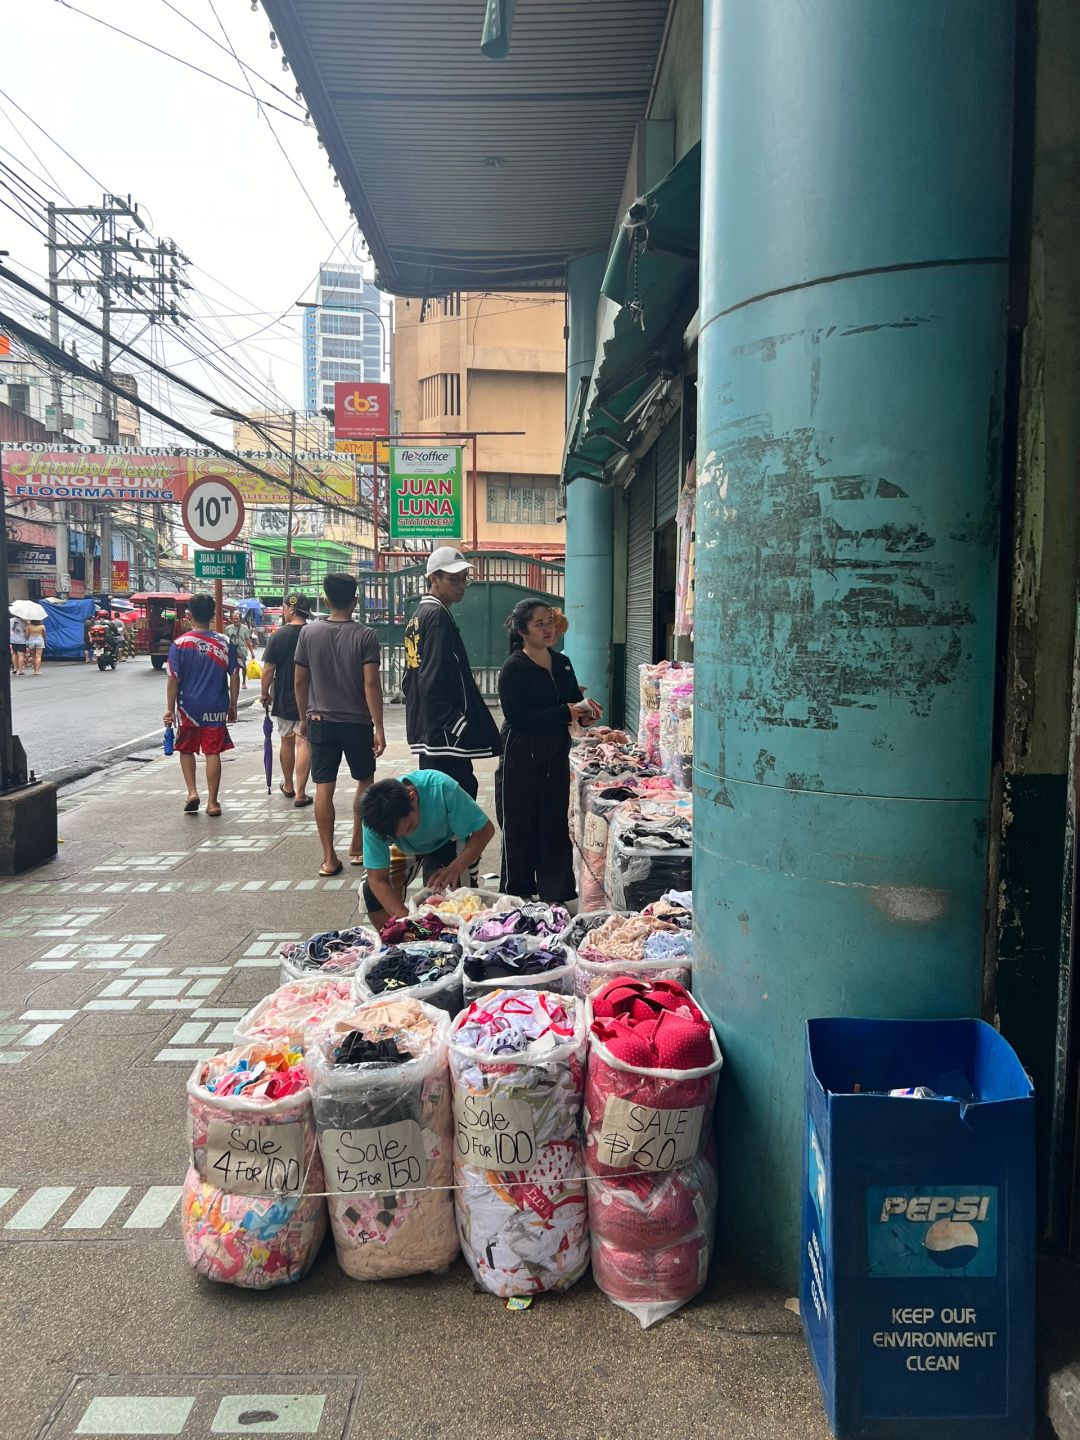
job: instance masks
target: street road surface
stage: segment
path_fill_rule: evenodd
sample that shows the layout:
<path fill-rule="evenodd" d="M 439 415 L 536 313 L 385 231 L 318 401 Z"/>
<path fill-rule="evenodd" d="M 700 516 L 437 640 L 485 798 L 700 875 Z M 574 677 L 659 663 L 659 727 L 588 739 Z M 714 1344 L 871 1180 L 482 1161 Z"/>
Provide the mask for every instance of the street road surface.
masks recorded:
<path fill-rule="evenodd" d="M 19 735 L 27 755 L 28 764 L 41 778 L 61 769 L 99 757 L 106 751 L 155 731 L 159 740 L 162 729 L 161 717 L 164 710 L 166 679 L 164 671 L 154 671 L 148 656 L 142 655 L 121 662 L 116 671 L 99 671 L 97 666 L 68 661 L 45 661 L 40 677 L 11 678 L 13 729 Z M 248 696 L 258 690 L 258 682 L 249 682 Z"/>

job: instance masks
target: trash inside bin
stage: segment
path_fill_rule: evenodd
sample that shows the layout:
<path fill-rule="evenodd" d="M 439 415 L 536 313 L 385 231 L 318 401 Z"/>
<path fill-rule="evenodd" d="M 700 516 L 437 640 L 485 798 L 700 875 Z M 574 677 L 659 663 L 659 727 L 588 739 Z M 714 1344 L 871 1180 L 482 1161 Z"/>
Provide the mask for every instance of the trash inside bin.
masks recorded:
<path fill-rule="evenodd" d="M 1034 1425 L 1034 1105 L 1031 1085 L 1013 1050 L 993 1028 L 976 1020 L 902 1021 L 822 1019 L 808 1022 L 802 1242 L 801 1315 L 830 1423 L 841 1440 L 1028 1440 Z"/>

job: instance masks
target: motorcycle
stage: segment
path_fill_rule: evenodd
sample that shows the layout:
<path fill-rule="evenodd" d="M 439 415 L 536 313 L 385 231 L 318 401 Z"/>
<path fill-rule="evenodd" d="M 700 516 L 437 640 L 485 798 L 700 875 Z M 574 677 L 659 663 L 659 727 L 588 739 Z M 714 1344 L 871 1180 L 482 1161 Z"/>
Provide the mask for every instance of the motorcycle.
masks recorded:
<path fill-rule="evenodd" d="M 93 649 L 93 654 L 99 669 L 103 672 L 108 669 L 116 669 L 120 656 L 120 640 L 111 624 L 104 623 L 93 625 L 90 630 L 90 638 Z"/>

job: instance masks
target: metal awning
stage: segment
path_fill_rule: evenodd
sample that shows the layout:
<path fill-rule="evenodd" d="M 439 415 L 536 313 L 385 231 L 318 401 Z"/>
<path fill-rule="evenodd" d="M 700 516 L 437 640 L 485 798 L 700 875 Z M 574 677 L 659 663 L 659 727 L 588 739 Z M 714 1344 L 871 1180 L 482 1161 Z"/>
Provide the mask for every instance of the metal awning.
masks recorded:
<path fill-rule="evenodd" d="M 477 0 L 262 0 L 376 263 L 380 285 L 399 295 L 433 295 L 456 289 L 562 288 L 566 258 L 609 246 L 611 217 L 617 211 L 637 123 L 645 113 L 669 0 L 517 0 L 508 57 L 497 62 L 480 54 L 486 5 Z"/>
<path fill-rule="evenodd" d="M 601 289 L 602 301 L 596 359 L 587 387 L 583 380 L 571 419 L 564 456 L 564 479 L 603 478 L 605 464 L 632 448 L 633 435 L 648 419 L 650 394 L 658 393 L 664 377 L 679 372 L 683 333 L 697 302 L 700 195 L 700 146 L 696 147 L 628 210 L 610 255 Z"/>

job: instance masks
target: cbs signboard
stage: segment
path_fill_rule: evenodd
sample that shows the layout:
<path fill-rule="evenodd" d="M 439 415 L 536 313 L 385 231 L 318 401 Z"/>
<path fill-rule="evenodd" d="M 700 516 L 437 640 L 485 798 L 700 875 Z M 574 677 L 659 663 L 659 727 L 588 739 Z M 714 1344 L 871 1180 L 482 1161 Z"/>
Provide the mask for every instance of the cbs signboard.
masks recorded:
<path fill-rule="evenodd" d="M 375 437 L 387 437 L 390 431 L 390 393 L 388 384 L 379 382 L 348 381 L 335 383 L 335 449 L 355 453 L 361 448 L 353 442 L 371 440 Z M 370 459 L 370 444 L 363 447 Z"/>

